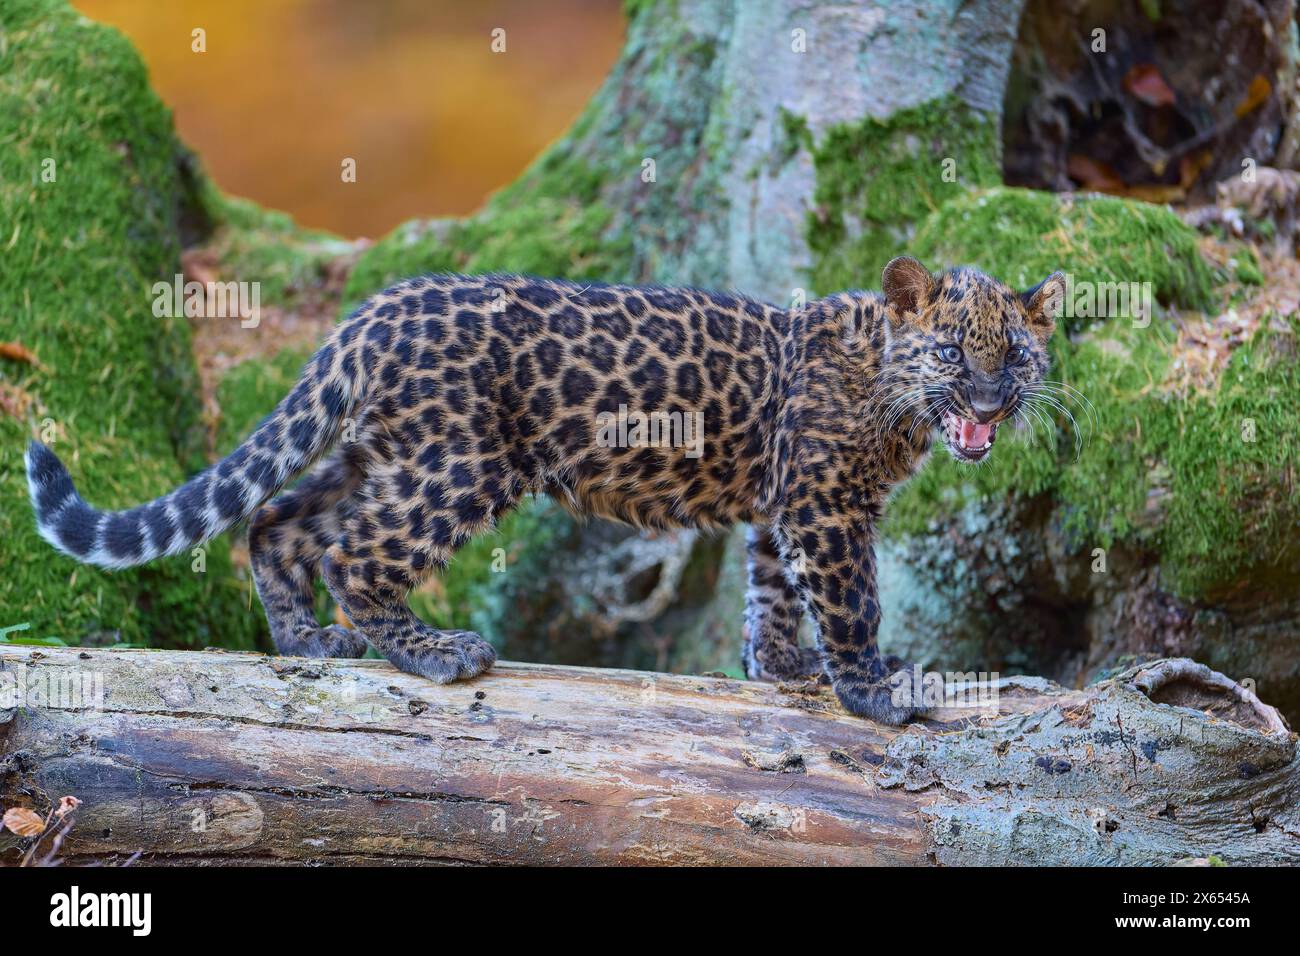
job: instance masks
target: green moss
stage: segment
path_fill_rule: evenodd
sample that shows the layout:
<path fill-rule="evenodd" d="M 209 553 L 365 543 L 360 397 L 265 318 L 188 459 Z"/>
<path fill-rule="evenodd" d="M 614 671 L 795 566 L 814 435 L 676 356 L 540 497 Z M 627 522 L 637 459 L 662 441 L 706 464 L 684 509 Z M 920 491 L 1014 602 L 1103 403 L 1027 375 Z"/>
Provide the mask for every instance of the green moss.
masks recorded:
<path fill-rule="evenodd" d="M 521 178 L 493 196 L 479 213 L 463 221 L 412 222 L 400 227 L 371 248 L 359 260 L 345 289 L 345 300 L 351 304 L 405 276 L 425 272 L 451 271 L 472 274 L 496 271 L 551 276 L 607 280 L 627 274 L 631 250 L 626 239 L 608 235 L 613 214 L 600 202 L 601 175 L 560 147 L 548 150 Z"/>
<path fill-rule="evenodd" d="M 129 43 L 115 31 L 85 19 L 57 0 L 8 0 L 0 11 L 0 210 L 4 266 L 0 271 L 0 340 L 20 341 L 39 354 L 41 369 L 0 361 L 3 382 L 31 393 L 38 403 L 23 421 L 0 418 L 0 564 L 0 607 L 5 617 L 74 642 L 111 631 L 136 644 L 252 646 L 256 631 L 222 541 L 209 546 L 206 573 L 194 573 L 187 555 L 111 575 L 55 554 L 34 532 L 23 472 L 24 442 L 47 425 L 87 499 L 105 508 L 133 505 L 169 490 L 202 462 L 196 380 L 185 320 L 152 316 L 152 284 L 178 273 L 179 240 L 185 215 L 196 206 L 186 153 L 173 137 L 170 115 L 149 90 L 145 69 Z M 56 181 L 41 178 L 51 159 Z"/>
<path fill-rule="evenodd" d="M 225 196 L 205 181 L 203 189 L 203 208 L 211 219 L 212 233 L 204 245 L 219 259 L 223 279 L 259 282 L 261 307 L 272 305 L 291 306 L 300 291 L 320 284 L 326 268 L 334 260 L 353 251 L 353 244 L 330 233 L 302 228 L 286 213 L 266 209 L 248 200 Z"/>
<path fill-rule="evenodd" d="M 1300 459 L 1300 373 L 1295 346 L 1300 332 L 1300 319 L 1292 315 L 1287 332 L 1266 328 L 1234 353 L 1216 394 L 1183 403 L 1171 403 L 1144 445 L 1162 451 L 1171 472 L 1171 496 L 1161 533 L 1166 570 L 1176 590 L 1186 594 L 1211 594 L 1234 580 L 1249 580 L 1258 587 L 1268 588 L 1272 578 L 1285 573 L 1283 555 L 1294 552 L 1296 529 L 1300 522 L 1300 505 L 1293 484 L 1294 463 Z"/>
<path fill-rule="evenodd" d="M 217 389 L 217 400 L 220 410 L 216 444 L 218 455 L 228 454 L 251 433 L 254 428 L 290 390 L 301 374 L 304 365 L 311 355 L 312 351 L 286 350 L 268 358 L 247 360 L 234 366 L 222 377 Z"/>
<path fill-rule="evenodd" d="M 1131 320 L 1115 318 L 1073 348 L 1057 348 L 1053 375 L 1073 384 L 1092 401 L 1095 412 L 1091 419 L 1075 405 L 1082 443 L 1076 460 L 1074 447 L 1061 455 L 1062 467 L 1055 490 L 1066 510 L 1066 527 L 1094 547 L 1110 548 L 1117 540 L 1154 546 L 1144 514 L 1148 490 L 1165 477 L 1160 456 L 1167 438 L 1163 433 L 1172 403 L 1156 385 L 1164 379 L 1175 337 L 1165 322 L 1155 322 L 1147 329 L 1134 329 Z M 1053 414 L 1052 421 L 1063 434 L 1069 427 Z"/>
<path fill-rule="evenodd" d="M 806 235 L 813 256 L 812 285 L 821 294 L 848 288 L 876 287 L 884 265 L 894 256 L 909 252 L 913 227 L 947 200 L 962 195 L 969 187 L 991 185 L 1000 181 L 1000 133 L 995 119 L 971 109 L 952 95 L 897 112 L 884 121 L 871 118 L 830 128 L 812 148 L 816 179 L 813 211 L 809 213 Z"/>
<path fill-rule="evenodd" d="M 961 264 L 974 265 L 1020 289 L 1031 287 L 1056 270 L 1066 271 L 1077 282 L 1104 283 L 1150 282 L 1154 297 L 1160 302 L 1205 309 L 1213 302 L 1214 274 L 1198 251 L 1197 234 L 1166 207 L 1104 196 L 1069 199 L 1056 194 L 1000 186 L 953 198 L 918 227 L 911 253 L 935 269 Z M 1082 324 L 1066 317 L 1070 330 Z"/>
<path fill-rule="evenodd" d="M 777 162 L 783 163 L 794 157 L 802 149 L 812 150 L 814 143 L 811 131 L 805 118 L 780 106 L 778 115 L 781 138 L 780 143 L 775 152 Z"/>
<path fill-rule="evenodd" d="M 1235 269 L 1234 277 L 1236 281 L 1244 285 L 1258 286 L 1263 284 L 1263 273 L 1258 260 L 1253 249 L 1248 246 L 1242 245 L 1235 251 L 1232 264 Z"/>
<path fill-rule="evenodd" d="M 623 0 L 622 7 L 625 17 L 629 20 L 633 19 L 642 14 L 658 9 L 661 14 L 670 16 L 676 14 L 677 0 Z"/>
<path fill-rule="evenodd" d="M 353 308 L 367 297 L 401 279 L 413 274 L 457 271 L 457 252 L 451 240 L 459 224 L 442 221 L 426 222 L 417 220 L 402 225 L 376 243 L 362 254 L 350 274 L 344 292 L 344 300 Z"/>

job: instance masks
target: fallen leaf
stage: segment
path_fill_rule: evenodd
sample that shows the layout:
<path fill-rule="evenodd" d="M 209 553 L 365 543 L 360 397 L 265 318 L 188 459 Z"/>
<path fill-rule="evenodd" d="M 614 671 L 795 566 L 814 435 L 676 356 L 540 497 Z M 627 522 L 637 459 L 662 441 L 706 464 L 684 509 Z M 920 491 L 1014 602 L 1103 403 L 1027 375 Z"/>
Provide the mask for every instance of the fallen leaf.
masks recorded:
<path fill-rule="evenodd" d="M 1267 78 L 1261 74 L 1257 74 L 1252 80 L 1243 99 L 1234 110 L 1236 117 L 1241 118 L 1266 103 L 1270 96 L 1272 91 L 1271 85 Z"/>
<path fill-rule="evenodd" d="M 17 342 L 0 342 L 0 357 L 6 358 L 32 365 L 40 365 L 39 361 L 34 352 Z"/>
<path fill-rule="evenodd" d="M 1125 185 L 1116 170 L 1104 163 L 1079 154 L 1072 154 L 1068 157 L 1067 170 L 1069 176 L 1079 182 L 1084 189 L 1105 192 L 1115 192 L 1123 189 Z"/>
<path fill-rule="evenodd" d="M 1183 189 L 1190 188 L 1204 170 L 1209 166 L 1213 159 L 1213 153 L 1208 150 L 1203 150 L 1195 154 L 1185 155 L 1180 159 L 1179 168 L 1179 182 Z"/>
<path fill-rule="evenodd" d="M 4 813 L 0 827 L 7 828 L 20 837 L 28 837 L 37 836 L 44 832 L 45 826 L 43 818 L 35 812 L 26 808 L 11 808 Z"/>
<path fill-rule="evenodd" d="M 35 400 L 34 396 L 17 386 L 8 383 L 0 382 L 0 410 L 10 417 L 21 420 L 26 417 L 27 412 Z"/>
<path fill-rule="evenodd" d="M 218 260 L 214 252 L 207 249 L 186 250 L 181 256 L 182 271 L 187 282 L 191 281 L 198 282 L 205 285 L 217 281 Z"/>
<path fill-rule="evenodd" d="M 1140 184 L 1125 189 L 1108 191 L 1122 196 L 1156 204 L 1166 204 L 1180 201 L 1186 197 L 1186 191 L 1183 187 L 1175 185 L 1149 184 Z"/>
<path fill-rule="evenodd" d="M 1145 104 L 1155 107 L 1165 106 L 1174 104 L 1176 100 L 1175 94 L 1156 67 L 1150 64 L 1140 64 L 1130 69 L 1123 79 L 1124 86 L 1130 93 Z"/>
<path fill-rule="evenodd" d="M 83 802 L 74 796 L 67 795 L 61 798 L 59 806 L 55 812 L 58 819 L 62 821 L 68 814 L 74 812 Z"/>

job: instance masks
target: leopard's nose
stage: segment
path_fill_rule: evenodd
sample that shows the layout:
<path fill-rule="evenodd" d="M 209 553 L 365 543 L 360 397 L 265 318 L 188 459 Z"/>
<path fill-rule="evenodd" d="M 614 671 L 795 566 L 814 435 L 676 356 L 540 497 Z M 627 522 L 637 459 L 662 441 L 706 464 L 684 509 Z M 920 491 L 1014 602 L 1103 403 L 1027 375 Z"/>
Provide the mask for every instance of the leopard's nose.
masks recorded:
<path fill-rule="evenodd" d="M 971 407 L 977 423 L 986 423 L 995 417 L 1002 409 L 1001 398 L 983 399 L 977 396 L 971 402 Z"/>
<path fill-rule="evenodd" d="M 981 381 L 974 384 L 968 395 L 969 403 L 977 423 L 986 423 L 996 416 L 1002 409 L 1004 403 L 1000 385 L 995 379 L 991 381 Z"/>

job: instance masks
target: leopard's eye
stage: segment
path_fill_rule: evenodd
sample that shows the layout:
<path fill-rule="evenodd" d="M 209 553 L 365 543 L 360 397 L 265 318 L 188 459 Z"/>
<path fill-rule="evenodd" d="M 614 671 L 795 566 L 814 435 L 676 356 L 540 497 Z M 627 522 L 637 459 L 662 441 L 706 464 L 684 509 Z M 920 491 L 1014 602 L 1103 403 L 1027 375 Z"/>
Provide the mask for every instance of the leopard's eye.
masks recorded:
<path fill-rule="evenodd" d="M 938 352 L 943 361 L 953 364 L 957 364 L 961 362 L 963 357 L 962 351 L 959 346 L 951 344 L 939 346 Z"/>
<path fill-rule="evenodd" d="M 1028 358 L 1028 351 L 1023 346 L 1017 345 L 1008 349 L 1005 360 L 1007 366 L 1012 366 L 1021 364 Z"/>

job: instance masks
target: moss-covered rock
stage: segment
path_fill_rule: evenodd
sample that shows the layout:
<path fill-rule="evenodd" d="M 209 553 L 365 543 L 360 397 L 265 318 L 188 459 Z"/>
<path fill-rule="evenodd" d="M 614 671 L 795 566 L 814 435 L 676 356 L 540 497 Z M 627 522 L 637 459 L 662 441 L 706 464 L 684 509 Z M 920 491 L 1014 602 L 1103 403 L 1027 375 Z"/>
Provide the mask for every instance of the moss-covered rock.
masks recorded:
<path fill-rule="evenodd" d="M 8 0 L 0 11 L 0 219 L 5 223 L 0 281 L 0 340 L 21 342 L 41 359 L 38 367 L 0 359 L 0 383 L 32 399 L 26 410 L 0 418 L 0 599 L 5 623 L 31 622 L 29 634 L 56 636 L 72 643 L 89 640 L 192 646 L 250 646 L 256 627 L 223 541 L 208 546 L 204 573 L 192 571 L 192 558 L 184 555 L 125 572 L 107 573 L 63 558 L 37 537 L 28 502 L 22 459 L 25 443 L 34 433 L 53 440 L 89 501 L 107 507 L 133 505 L 172 488 L 204 463 L 195 374 L 185 319 L 153 316 L 153 285 L 178 273 L 181 237 L 198 209 L 191 159 L 174 137 L 169 113 L 150 90 L 143 65 L 129 43 L 115 31 L 86 20 L 59 0 Z"/>
<path fill-rule="evenodd" d="M 480 212 L 465 220 L 411 221 L 378 242 L 360 258 L 350 277 L 344 298 L 352 304 L 408 275 L 423 272 L 456 272 L 470 274 L 498 271 L 608 281 L 625 276 L 630 270 L 627 243 L 621 236 L 607 235 L 613 216 L 601 203 L 598 192 L 599 176 L 558 147 L 547 152 L 515 183 L 493 196 Z"/>
<path fill-rule="evenodd" d="M 304 365 L 313 352 L 287 348 L 269 357 L 246 360 L 237 364 L 222 376 L 217 389 L 218 404 L 220 409 L 216 446 L 218 455 L 224 455 L 234 450 L 289 391 L 300 376 Z"/>
<path fill-rule="evenodd" d="M 1109 284 L 1149 283 L 1156 302 L 1201 309 L 1212 306 L 1215 276 L 1198 251 L 1198 236 L 1168 208 L 1137 201 L 1098 195 L 1073 197 L 1025 189 L 998 187 L 962 193 L 947 201 L 920 222 L 910 252 L 935 268 L 961 264 L 974 265 L 1018 288 L 1029 288 L 1056 270 L 1066 271 L 1076 283 L 1102 286 Z M 1082 327 L 1089 317 L 1065 315 L 1067 332 Z"/>
<path fill-rule="evenodd" d="M 199 183 L 200 208 L 206 225 L 204 246 L 220 263 L 223 275 L 249 278 L 259 282 L 261 307 L 289 309 L 297 306 L 305 291 L 319 289 L 327 272 L 337 261 L 355 258 L 357 244 L 324 231 L 304 228 L 286 213 L 262 207 L 248 200 L 224 195 L 207 179 Z M 330 308 L 337 310 L 337 301 Z"/>
<path fill-rule="evenodd" d="M 870 116 L 856 123 L 833 126 L 811 148 L 816 176 L 813 210 L 808 214 L 806 238 L 813 257 L 811 284 L 821 295 L 850 288 L 875 287 L 885 264 L 895 256 L 911 251 L 913 230 L 946 201 L 963 196 L 972 187 L 994 185 L 1000 181 L 1000 134 L 995 117 L 965 106 L 954 94 L 898 111 L 882 121 Z M 802 135 L 797 123 L 788 119 L 784 126 L 796 140 Z"/>

